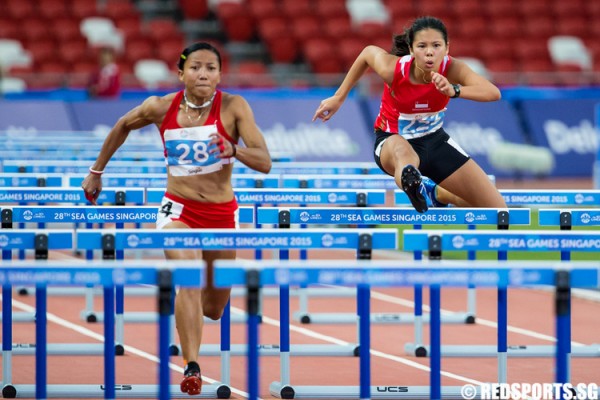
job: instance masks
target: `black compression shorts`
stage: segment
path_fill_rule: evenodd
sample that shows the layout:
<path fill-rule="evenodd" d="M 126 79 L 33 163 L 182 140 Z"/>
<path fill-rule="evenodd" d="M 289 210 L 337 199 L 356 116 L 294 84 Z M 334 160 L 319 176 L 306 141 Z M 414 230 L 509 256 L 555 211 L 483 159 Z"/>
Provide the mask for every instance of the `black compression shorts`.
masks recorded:
<path fill-rule="evenodd" d="M 467 162 L 470 158 L 462 148 L 441 128 L 440 129 L 428 135 L 418 138 L 407 140 L 419 157 L 420 162 L 419 169 L 422 175 L 427 176 L 435 182 L 440 183 Z M 380 144 L 393 134 L 379 130 L 375 130 L 376 138 L 374 146 L 374 158 L 377 165 L 385 172 L 390 175 L 383 167 L 380 160 L 378 148 Z"/>

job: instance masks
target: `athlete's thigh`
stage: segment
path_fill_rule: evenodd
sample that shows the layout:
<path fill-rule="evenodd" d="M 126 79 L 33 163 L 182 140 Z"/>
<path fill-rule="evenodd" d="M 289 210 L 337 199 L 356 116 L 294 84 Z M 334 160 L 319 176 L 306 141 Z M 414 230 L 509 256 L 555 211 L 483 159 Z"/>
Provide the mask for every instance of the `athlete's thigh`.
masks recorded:
<path fill-rule="evenodd" d="M 497 189 L 488 176 L 473 159 L 469 160 L 440 184 L 440 186 L 456 195 L 466 201 L 471 207 L 495 207 L 499 208 L 506 207 L 506 203 Z"/>
<path fill-rule="evenodd" d="M 236 250 L 217 250 L 215 251 L 203 251 L 202 257 L 207 264 L 206 275 L 206 283 L 203 289 L 203 295 L 204 301 L 211 302 L 211 303 L 215 302 L 220 306 L 224 307 L 228 300 L 231 290 L 229 289 L 215 288 L 213 284 L 214 271 L 213 266 L 214 261 L 218 259 L 236 259 Z"/>
<path fill-rule="evenodd" d="M 201 252 L 197 250 L 191 249 L 170 249 L 168 250 L 164 250 L 165 257 L 170 260 L 188 260 L 201 259 Z M 190 229 L 190 227 L 184 223 L 180 221 L 171 221 L 162 227 L 161 229 Z"/>
<path fill-rule="evenodd" d="M 401 168 L 407 164 L 411 164 L 417 167 L 419 167 L 420 162 L 419 157 L 412 147 L 409 142 L 398 134 L 395 134 L 386 139 L 381 149 L 380 158 L 381 163 L 387 173 L 391 175 L 395 174 L 396 167 L 399 163 Z"/>

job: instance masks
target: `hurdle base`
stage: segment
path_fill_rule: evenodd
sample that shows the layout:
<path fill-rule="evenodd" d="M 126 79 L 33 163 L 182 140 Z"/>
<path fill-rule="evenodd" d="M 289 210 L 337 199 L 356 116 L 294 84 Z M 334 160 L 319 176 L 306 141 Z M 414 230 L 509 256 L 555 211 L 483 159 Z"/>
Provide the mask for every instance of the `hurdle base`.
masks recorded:
<path fill-rule="evenodd" d="M 306 324 L 356 324 L 358 320 L 357 315 L 352 313 L 307 313 L 298 311 L 293 314 L 294 320 Z M 371 313 L 370 318 L 371 324 L 413 324 L 415 321 L 415 315 L 412 313 Z M 448 324 L 466 324 L 473 323 L 475 317 L 467 313 L 456 313 L 441 316 L 441 322 Z M 429 314 L 423 314 L 422 321 L 428 324 L 430 319 Z"/>
<path fill-rule="evenodd" d="M 104 394 L 103 385 L 85 385 L 55 384 L 53 385 L 47 385 L 47 398 L 104 398 Z M 202 394 L 195 396 L 191 396 L 186 393 L 181 393 L 179 385 L 170 385 L 170 398 L 211 398 L 226 399 L 231 397 L 231 389 L 226 385 L 218 383 L 219 384 L 206 384 L 202 386 Z M 140 385 L 116 384 L 116 398 L 159 398 L 159 389 L 158 385 Z M 16 398 L 35 398 L 35 385 L 13 385 L 16 390 Z"/>
<path fill-rule="evenodd" d="M 292 344 L 290 347 L 290 355 L 295 356 L 310 356 L 355 357 L 357 353 L 358 344 L 340 345 L 316 344 Z M 258 347 L 260 356 L 280 356 L 280 346 L 276 344 L 260 344 Z M 220 345 L 214 344 L 202 344 L 199 353 L 200 356 L 221 356 L 222 352 Z M 230 355 L 235 356 L 247 356 L 247 344 L 232 344 L 230 348 Z M 181 349 L 179 345 L 171 345 L 177 350 L 181 355 Z"/>
<path fill-rule="evenodd" d="M 13 312 L 12 315 L 12 322 L 35 322 L 36 317 L 34 312 Z M 2 313 L 0 313 L 0 322 L 3 320 L 2 315 Z"/>
<path fill-rule="evenodd" d="M 288 398 L 341 399 L 360 399 L 360 386 L 298 386 L 288 385 L 282 386 L 280 382 L 272 382 L 269 388 L 271 393 L 274 397 L 283 399 Z M 430 386 L 382 386 L 371 386 L 371 399 L 430 399 Z M 463 399 L 461 392 L 461 386 L 442 386 L 441 393 L 443 399 Z M 282 394 L 293 392 L 294 397 L 282 397 Z M 479 388 L 476 386 L 477 394 L 475 398 L 479 398 Z"/>
<path fill-rule="evenodd" d="M 446 346 L 441 346 L 441 355 L 444 357 L 497 357 L 498 351 L 496 345 L 448 345 Z M 515 358 L 524 357 L 554 357 L 556 353 L 556 348 L 552 345 L 519 345 L 507 347 L 507 356 Z M 600 344 L 594 344 L 585 346 L 571 346 L 571 357 L 590 358 L 600 357 Z M 407 343 L 404 348 L 407 355 L 414 355 L 420 357 L 428 357 L 430 353 L 429 346 L 423 345 L 416 345 L 412 343 Z M 424 349 L 425 354 L 421 353 Z"/>

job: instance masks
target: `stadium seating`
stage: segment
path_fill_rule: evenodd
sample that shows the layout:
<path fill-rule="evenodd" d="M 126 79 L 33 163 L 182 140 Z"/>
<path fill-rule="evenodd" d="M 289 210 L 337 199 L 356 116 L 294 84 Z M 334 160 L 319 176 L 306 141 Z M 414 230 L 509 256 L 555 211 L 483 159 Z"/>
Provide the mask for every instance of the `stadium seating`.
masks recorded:
<path fill-rule="evenodd" d="M 222 53 L 224 68 L 233 60 L 232 71 L 269 74 L 269 68 L 260 69 L 252 63 L 260 56 L 261 62 L 279 65 L 301 65 L 304 70 L 327 73 L 344 73 L 365 44 L 374 44 L 390 50 L 392 34 L 400 32 L 415 18 L 421 15 L 433 15 L 442 19 L 448 27 L 451 56 L 468 57 L 481 61 L 498 84 L 522 83 L 568 85 L 594 83 L 592 73 L 580 79 L 572 79 L 576 71 L 593 71 L 600 77 L 600 46 L 595 38 L 600 36 L 600 2 L 580 0 L 507 0 L 501 1 L 455 0 L 402 1 L 392 0 L 162 0 L 156 3 L 172 5 L 177 12 L 167 15 L 156 12 L 148 13 L 141 0 L 5 0 L 0 4 L 0 40 L 14 40 L 22 46 L 20 56 L 3 56 L 3 69 L 12 75 L 25 80 L 27 87 L 48 87 L 53 83 L 81 86 L 90 65 L 81 64 L 82 58 L 95 59 L 94 47 L 110 45 L 119 49 L 117 61 L 121 71 L 127 74 L 133 73 L 136 62 L 142 59 L 161 60 L 172 71 L 182 48 L 192 41 L 200 39 L 217 43 Z M 558 61 L 555 55 L 551 58 L 547 40 L 557 36 L 578 38 L 583 45 L 569 62 Z M 202 30 L 196 34 L 184 29 L 183 21 L 198 23 L 205 27 L 218 27 Z M 32 71 L 49 71 L 52 77 L 36 77 Z M 228 52 L 232 49 L 247 49 L 232 57 Z M 61 74 L 76 73 L 78 78 L 66 79 Z M 519 78 L 510 77 L 510 73 L 521 74 Z M 122 82 L 138 82 L 133 77 Z"/>

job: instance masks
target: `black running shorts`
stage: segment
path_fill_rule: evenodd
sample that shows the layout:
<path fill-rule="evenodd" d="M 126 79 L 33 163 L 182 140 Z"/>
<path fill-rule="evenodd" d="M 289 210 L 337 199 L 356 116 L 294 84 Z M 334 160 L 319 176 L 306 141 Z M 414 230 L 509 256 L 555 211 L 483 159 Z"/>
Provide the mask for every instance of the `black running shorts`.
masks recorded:
<path fill-rule="evenodd" d="M 428 135 L 418 138 L 408 140 L 411 146 L 417 154 L 420 161 L 419 170 L 421 174 L 428 177 L 437 183 L 441 182 L 457 170 L 471 158 L 466 153 L 441 127 L 440 129 Z M 374 158 L 377 165 L 385 172 L 390 175 L 383 167 L 379 156 L 381 149 L 379 146 L 389 137 L 394 134 L 379 130 L 375 130 L 376 138 L 374 146 Z"/>

